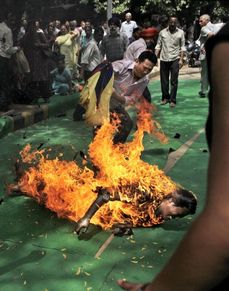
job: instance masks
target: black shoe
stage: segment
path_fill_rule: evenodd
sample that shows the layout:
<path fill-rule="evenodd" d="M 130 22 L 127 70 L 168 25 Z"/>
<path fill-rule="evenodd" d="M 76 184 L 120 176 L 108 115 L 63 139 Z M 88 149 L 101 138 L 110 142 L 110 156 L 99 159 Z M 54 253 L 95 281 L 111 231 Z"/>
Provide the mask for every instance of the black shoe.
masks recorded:
<path fill-rule="evenodd" d="M 200 91 L 199 94 L 200 98 L 205 98 L 206 96 L 206 94 Z"/>

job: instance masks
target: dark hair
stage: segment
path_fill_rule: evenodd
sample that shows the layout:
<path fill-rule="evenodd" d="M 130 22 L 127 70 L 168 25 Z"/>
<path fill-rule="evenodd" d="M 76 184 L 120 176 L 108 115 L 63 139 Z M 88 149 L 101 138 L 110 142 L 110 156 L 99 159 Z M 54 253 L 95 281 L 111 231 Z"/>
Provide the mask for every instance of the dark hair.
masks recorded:
<path fill-rule="evenodd" d="M 111 24 L 118 26 L 120 28 L 121 27 L 121 23 L 119 18 L 114 16 L 112 17 L 108 20 L 108 26 L 113 25 Z"/>
<path fill-rule="evenodd" d="M 141 30 L 143 28 L 139 27 L 137 27 L 133 29 L 133 34 Z"/>
<path fill-rule="evenodd" d="M 195 214 L 197 205 L 197 201 L 196 197 L 192 192 L 185 189 L 179 189 L 175 193 L 169 194 L 170 195 L 166 196 L 166 199 L 172 198 L 176 207 L 186 208 L 188 214 Z"/>
<path fill-rule="evenodd" d="M 158 63 L 157 62 L 157 58 L 155 54 L 156 53 L 151 52 L 153 51 L 147 50 L 145 51 L 144 51 L 140 54 L 138 58 L 139 62 L 143 62 L 147 59 L 153 63 L 154 64 Z"/>

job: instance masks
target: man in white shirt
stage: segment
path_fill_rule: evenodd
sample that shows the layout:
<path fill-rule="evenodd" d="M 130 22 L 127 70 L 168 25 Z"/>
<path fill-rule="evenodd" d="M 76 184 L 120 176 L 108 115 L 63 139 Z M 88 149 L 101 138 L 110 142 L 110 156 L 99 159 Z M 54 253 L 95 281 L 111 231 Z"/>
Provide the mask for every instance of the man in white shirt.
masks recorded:
<path fill-rule="evenodd" d="M 215 28 L 214 24 L 210 22 L 210 16 L 206 14 L 202 15 L 201 15 L 199 19 L 199 23 L 201 27 L 200 35 L 198 39 L 200 42 L 200 54 L 199 59 L 201 63 L 201 79 L 200 81 L 201 85 L 201 89 L 198 95 L 202 98 L 206 97 L 206 95 L 208 92 L 209 82 L 208 84 L 207 64 L 205 48 L 205 43 L 209 37 L 213 36 L 215 33 Z"/>
<path fill-rule="evenodd" d="M 8 106 L 10 102 L 9 95 L 9 61 L 11 57 L 11 55 L 15 53 L 18 49 L 17 47 L 13 47 L 13 41 L 12 32 L 10 28 L 9 28 L 4 20 L 5 20 L 5 15 L 7 15 L 3 9 L 1 9 L 0 14 L 0 111 L 6 111 L 8 110 Z"/>
<path fill-rule="evenodd" d="M 169 18 L 169 25 L 164 29 L 160 31 L 155 51 L 157 57 L 160 57 L 160 74 L 161 84 L 162 98 L 161 105 L 170 104 L 170 107 L 176 107 L 176 99 L 178 84 L 179 71 L 183 64 L 183 58 L 185 50 L 185 40 L 184 31 L 177 27 L 177 18 L 173 16 Z"/>
<path fill-rule="evenodd" d="M 129 40 L 132 36 L 134 28 L 137 28 L 137 23 L 135 21 L 131 20 L 132 18 L 132 17 L 131 13 L 127 12 L 129 13 L 126 13 L 125 18 L 126 19 L 123 23 L 122 21 L 120 32 L 121 32 L 127 35 L 127 36 Z"/>

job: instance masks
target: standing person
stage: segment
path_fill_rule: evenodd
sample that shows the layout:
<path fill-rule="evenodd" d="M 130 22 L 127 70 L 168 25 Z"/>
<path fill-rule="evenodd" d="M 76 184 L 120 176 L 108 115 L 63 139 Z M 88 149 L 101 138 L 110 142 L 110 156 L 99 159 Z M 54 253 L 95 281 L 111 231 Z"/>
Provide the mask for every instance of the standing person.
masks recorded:
<path fill-rule="evenodd" d="M 133 31 L 136 27 L 137 29 L 137 23 L 135 21 L 131 20 L 132 18 L 132 14 L 129 12 L 125 14 L 125 19 L 127 19 L 123 22 L 122 22 L 120 31 L 125 34 L 129 38 L 127 39 L 131 39 L 131 38 L 133 34 Z"/>
<path fill-rule="evenodd" d="M 8 107 L 11 102 L 10 97 L 10 70 L 9 65 L 10 59 L 12 55 L 13 54 L 19 50 L 19 48 L 17 47 L 13 47 L 13 40 L 12 31 L 8 26 L 6 23 L 6 17 L 7 13 L 5 12 L 3 8 L 1 8 L 0 13 L 0 111 L 7 111 Z"/>
<path fill-rule="evenodd" d="M 76 20 L 72 20 L 71 22 L 70 20 L 70 33 L 72 32 L 75 36 L 73 42 L 75 47 L 74 50 L 74 59 L 72 67 L 72 76 L 73 80 L 77 79 L 79 75 L 78 64 L 79 60 L 80 42 L 80 32 L 78 28 L 77 27 L 77 22 Z"/>
<path fill-rule="evenodd" d="M 89 77 L 94 68 L 102 62 L 102 59 L 100 51 L 94 38 L 92 34 L 92 27 L 90 26 L 86 26 L 85 29 L 86 36 L 85 37 L 85 46 L 82 48 L 81 53 L 81 60 L 80 79 L 86 81 Z"/>
<path fill-rule="evenodd" d="M 109 32 L 106 36 L 104 36 L 102 41 L 101 42 L 100 49 L 103 57 L 106 57 L 107 61 L 112 62 L 114 61 L 123 59 L 124 55 L 124 54 L 129 43 L 128 37 L 124 34 L 125 33 L 120 32 L 120 21 L 117 17 L 113 17 L 108 20 Z"/>
<path fill-rule="evenodd" d="M 206 48 L 209 74 L 210 90 L 209 98 L 210 102 L 209 115 L 207 125 L 207 138 L 210 149 L 210 154 L 208 174 L 207 201 L 202 213 L 197 218 L 170 260 L 153 281 L 152 283 L 144 285 L 131 283 L 120 280 L 118 282 L 121 287 L 125 290 L 134 291 L 140 290 L 151 291 L 167 290 L 178 291 L 225 291 L 229 290 L 229 277 L 228 273 L 229 265 L 229 185 L 228 181 L 229 163 L 229 142 L 228 138 L 229 132 L 228 114 L 229 110 L 229 101 L 228 97 L 229 91 L 228 73 L 229 63 L 229 23 L 227 23 L 218 34 L 207 41 Z M 229 1 L 219 1 L 225 6 L 229 8 Z"/>
<path fill-rule="evenodd" d="M 206 97 L 208 90 L 209 85 L 208 81 L 207 66 L 206 54 L 205 49 L 205 43 L 210 36 L 214 35 L 214 24 L 212 24 L 210 20 L 210 16 L 206 14 L 202 15 L 201 15 L 199 19 L 199 23 L 201 28 L 199 37 L 200 45 L 200 54 L 199 58 L 201 65 L 201 77 L 200 81 L 201 85 L 199 96 L 202 98 Z"/>
<path fill-rule="evenodd" d="M 44 33 L 37 25 L 38 22 L 32 20 L 28 22 L 27 29 L 25 35 L 21 41 L 22 46 L 26 57 L 28 61 L 30 69 L 28 85 L 28 90 L 31 90 L 30 94 L 35 98 L 41 97 L 47 102 L 49 101 L 50 93 L 50 85 L 49 62 L 50 57 L 49 52 L 49 43 L 46 38 Z"/>
<path fill-rule="evenodd" d="M 155 51 L 157 57 L 160 57 L 160 76 L 161 82 L 162 98 L 161 105 L 166 105 L 164 104 L 170 103 L 170 107 L 176 107 L 176 99 L 178 84 L 179 69 L 183 66 L 183 58 L 185 50 L 185 40 L 184 31 L 177 27 L 177 17 L 170 17 L 168 27 L 160 31 Z"/>
<path fill-rule="evenodd" d="M 155 37 L 158 33 L 156 29 L 152 27 L 148 27 L 150 28 L 143 28 L 140 34 L 140 38 L 131 43 L 127 48 L 126 52 L 125 53 L 125 58 L 135 61 L 141 53 L 147 49 L 151 49 L 154 43 L 154 39 Z"/>
<path fill-rule="evenodd" d="M 73 31 L 71 31 L 69 32 L 65 25 L 62 25 L 61 28 L 61 35 L 58 36 L 55 41 L 55 45 L 59 47 L 60 53 L 65 56 L 65 64 L 67 68 L 71 71 L 71 75 L 72 74 L 74 73 L 74 69 L 77 61 L 77 49 L 76 40 L 79 35 L 77 32 Z"/>
<path fill-rule="evenodd" d="M 125 58 L 129 59 L 133 61 L 137 60 L 140 54 L 147 49 L 154 51 L 154 48 L 155 44 L 154 40 L 158 33 L 156 29 L 152 27 L 147 28 L 143 29 L 140 35 L 141 37 L 137 40 L 133 42 L 128 46 L 125 54 Z M 150 104 L 152 99 L 151 94 L 148 88 L 149 87 L 146 87 L 143 93 L 143 96 Z"/>

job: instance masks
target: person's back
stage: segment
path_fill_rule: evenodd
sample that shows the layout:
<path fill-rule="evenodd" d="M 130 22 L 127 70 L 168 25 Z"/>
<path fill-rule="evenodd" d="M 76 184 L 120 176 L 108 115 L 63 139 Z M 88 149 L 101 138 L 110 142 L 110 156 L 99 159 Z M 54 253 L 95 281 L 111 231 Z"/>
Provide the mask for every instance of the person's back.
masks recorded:
<path fill-rule="evenodd" d="M 144 39 L 140 37 L 139 39 L 133 42 L 128 46 L 126 51 L 125 54 L 125 58 L 129 59 L 130 60 L 135 61 L 137 59 L 141 52 L 142 52 L 147 49 L 146 43 Z"/>

